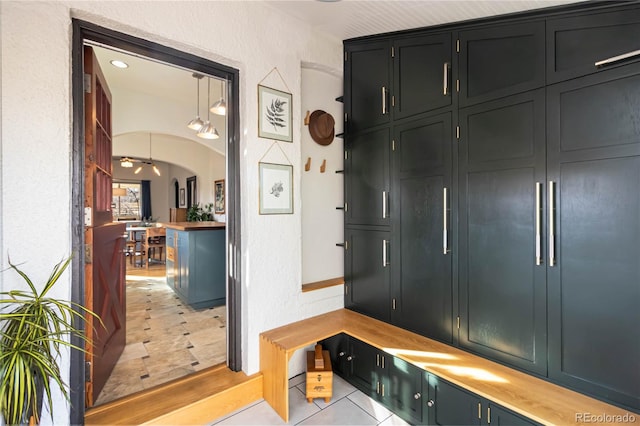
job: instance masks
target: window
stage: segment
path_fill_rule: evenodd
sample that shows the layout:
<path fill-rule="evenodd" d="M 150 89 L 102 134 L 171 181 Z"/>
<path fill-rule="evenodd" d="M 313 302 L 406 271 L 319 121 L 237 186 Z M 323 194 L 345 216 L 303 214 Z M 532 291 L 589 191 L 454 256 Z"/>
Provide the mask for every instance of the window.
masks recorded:
<path fill-rule="evenodd" d="M 112 208 L 113 214 L 113 220 L 117 221 L 130 220 L 140 220 L 140 203 L 141 183 L 121 182 L 114 181 L 113 184 Z"/>

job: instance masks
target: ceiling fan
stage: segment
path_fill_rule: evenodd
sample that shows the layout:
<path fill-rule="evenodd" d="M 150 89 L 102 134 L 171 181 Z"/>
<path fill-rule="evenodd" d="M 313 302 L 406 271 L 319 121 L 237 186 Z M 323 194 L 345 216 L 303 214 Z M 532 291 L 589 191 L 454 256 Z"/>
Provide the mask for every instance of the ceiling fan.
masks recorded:
<path fill-rule="evenodd" d="M 137 159 L 130 157 L 120 157 L 120 163 L 121 167 L 126 168 L 132 168 L 135 162 L 140 164 L 133 173 L 138 175 L 142 169 L 143 165 L 151 165 L 153 170 L 156 175 L 160 176 L 160 171 L 152 160 L 145 160 Z"/>

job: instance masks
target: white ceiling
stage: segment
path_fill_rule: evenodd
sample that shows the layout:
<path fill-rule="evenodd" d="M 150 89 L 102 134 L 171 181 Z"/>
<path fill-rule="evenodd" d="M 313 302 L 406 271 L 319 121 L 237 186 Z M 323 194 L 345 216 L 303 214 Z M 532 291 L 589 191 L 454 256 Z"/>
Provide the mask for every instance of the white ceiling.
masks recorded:
<path fill-rule="evenodd" d="M 307 0 L 266 0 L 265 2 L 278 11 L 295 17 L 309 24 L 316 30 L 330 35 L 340 40 L 375 34 L 449 23 L 528 10 L 555 6 L 575 2 L 575 0 L 430 0 L 416 1 L 394 0 L 370 0 L 366 1 L 356 0 L 329 1 Z"/>

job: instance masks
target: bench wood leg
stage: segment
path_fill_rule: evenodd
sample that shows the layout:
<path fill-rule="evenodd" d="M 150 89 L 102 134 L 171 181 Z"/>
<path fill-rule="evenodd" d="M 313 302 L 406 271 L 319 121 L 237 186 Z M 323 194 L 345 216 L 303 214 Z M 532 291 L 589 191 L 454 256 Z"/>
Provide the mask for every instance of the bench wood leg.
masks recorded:
<path fill-rule="evenodd" d="M 260 338 L 260 369 L 263 374 L 263 397 L 285 422 L 289 422 L 289 412 L 288 407 L 289 403 L 288 374 L 288 368 L 289 354 L 282 348 L 270 342 L 262 336 Z"/>

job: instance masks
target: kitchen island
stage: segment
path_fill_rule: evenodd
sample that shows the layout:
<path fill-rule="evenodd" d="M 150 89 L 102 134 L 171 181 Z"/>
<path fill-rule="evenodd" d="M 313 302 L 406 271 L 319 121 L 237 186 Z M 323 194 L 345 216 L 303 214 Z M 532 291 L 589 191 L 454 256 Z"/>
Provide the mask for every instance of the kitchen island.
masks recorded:
<path fill-rule="evenodd" d="M 226 278 L 225 223 L 206 221 L 204 222 L 169 222 L 161 224 L 167 229 L 166 236 L 166 261 L 167 283 L 184 302 L 196 309 L 207 308 L 226 304 Z"/>

